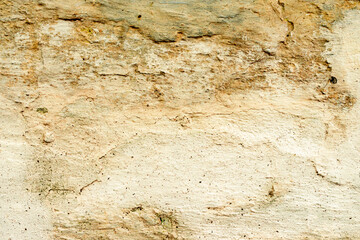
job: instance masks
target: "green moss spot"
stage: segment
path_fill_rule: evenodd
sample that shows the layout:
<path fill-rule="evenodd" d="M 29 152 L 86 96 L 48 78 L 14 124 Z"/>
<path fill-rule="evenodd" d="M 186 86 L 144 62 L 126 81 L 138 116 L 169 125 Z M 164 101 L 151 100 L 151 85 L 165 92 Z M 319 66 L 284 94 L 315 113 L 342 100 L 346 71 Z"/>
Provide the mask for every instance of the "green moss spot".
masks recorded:
<path fill-rule="evenodd" d="M 37 108 L 37 110 L 35 110 L 39 113 L 43 113 L 42 114 L 48 113 L 48 109 L 44 107 L 40 107 L 42 108 Z"/>
<path fill-rule="evenodd" d="M 88 27 L 83 27 L 81 30 L 85 33 L 91 35 L 95 34 L 94 33 L 94 30 L 92 28 Z"/>
<path fill-rule="evenodd" d="M 162 226 L 166 229 L 172 229 L 173 223 L 173 221 L 171 217 L 164 215 L 160 215 L 162 216 L 159 216 L 160 221 Z"/>

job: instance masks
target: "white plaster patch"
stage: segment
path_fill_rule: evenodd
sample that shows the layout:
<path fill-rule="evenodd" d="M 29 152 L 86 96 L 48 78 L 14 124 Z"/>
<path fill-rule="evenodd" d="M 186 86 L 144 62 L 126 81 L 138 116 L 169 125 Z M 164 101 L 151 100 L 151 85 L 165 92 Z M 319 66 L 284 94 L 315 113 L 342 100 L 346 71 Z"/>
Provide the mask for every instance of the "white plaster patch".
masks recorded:
<path fill-rule="evenodd" d="M 342 184 L 349 184 L 353 186 L 360 187 L 360 172 L 359 167 L 360 157 L 359 153 L 360 137 L 360 127 L 359 123 L 360 115 L 360 104 L 359 100 L 360 92 L 360 17 L 360 11 L 353 10 L 347 12 L 343 20 L 335 23 L 332 34 L 326 34 L 330 41 L 327 45 L 327 50 L 324 54 L 332 68 L 332 75 L 338 78 L 337 87 L 347 89 L 350 93 L 358 99 L 350 111 L 344 111 L 337 116 L 345 122 L 341 123 L 346 126 L 345 135 L 346 136 L 343 140 L 339 139 L 338 141 L 340 144 L 330 151 L 326 150 L 322 151 L 322 158 L 318 160 L 322 167 L 324 174 L 331 179 Z"/>
<path fill-rule="evenodd" d="M 69 40 L 75 32 L 74 29 L 74 24 L 73 22 L 65 21 L 58 21 L 54 24 L 47 24 L 41 27 L 41 34 L 44 35 L 49 36 L 49 43 L 50 45 L 61 46 L 64 42 L 65 40 Z"/>
<path fill-rule="evenodd" d="M 50 239 L 48 234 L 52 227 L 50 223 L 49 211 L 41 203 L 36 194 L 33 194 L 26 190 L 27 186 L 25 182 L 28 161 L 31 161 L 31 149 L 22 136 L 25 130 L 24 123 L 20 114 L 14 111 L 14 105 L 10 103 L 4 98 L 0 98 L 2 104 L 0 108 L 0 123 L 1 127 L 0 134 L 2 137 L 0 141 L 0 170 L 1 168 L 0 181 L 1 184 L 0 189 L 0 238 L 5 240 L 12 239 L 30 240 L 39 239 Z"/>

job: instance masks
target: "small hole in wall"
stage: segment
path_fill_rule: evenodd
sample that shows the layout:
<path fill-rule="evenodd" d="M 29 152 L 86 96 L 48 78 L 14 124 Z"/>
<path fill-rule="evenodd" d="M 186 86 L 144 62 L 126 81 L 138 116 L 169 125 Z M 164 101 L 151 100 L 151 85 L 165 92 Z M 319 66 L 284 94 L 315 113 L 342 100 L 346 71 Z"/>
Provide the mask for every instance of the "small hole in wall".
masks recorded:
<path fill-rule="evenodd" d="M 337 78 L 333 76 L 332 76 L 329 81 L 331 82 L 329 83 L 336 84 L 337 82 Z"/>

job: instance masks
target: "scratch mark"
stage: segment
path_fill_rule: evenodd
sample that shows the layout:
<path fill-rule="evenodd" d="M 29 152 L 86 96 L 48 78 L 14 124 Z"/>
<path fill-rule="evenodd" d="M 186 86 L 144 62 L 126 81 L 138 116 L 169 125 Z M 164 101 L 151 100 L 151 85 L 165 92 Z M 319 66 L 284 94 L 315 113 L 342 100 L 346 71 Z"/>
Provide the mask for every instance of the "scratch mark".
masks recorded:
<path fill-rule="evenodd" d="M 79 190 L 79 194 L 81 194 L 84 189 L 97 182 L 102 182 L 99 180 L 95 179 L 95 180 L 88 184 L 84 186 Z"/>
<path fill-rule="evenodd" d="M 312 165 L 315 171 L 316 175 L 322 178 L 328 182 L 335 185 L 339 186 L 343 186 L 344 185 L 340 183 L 329 179 L 317 169 L 315 162 L 311 161 L 312 163 Z"/>

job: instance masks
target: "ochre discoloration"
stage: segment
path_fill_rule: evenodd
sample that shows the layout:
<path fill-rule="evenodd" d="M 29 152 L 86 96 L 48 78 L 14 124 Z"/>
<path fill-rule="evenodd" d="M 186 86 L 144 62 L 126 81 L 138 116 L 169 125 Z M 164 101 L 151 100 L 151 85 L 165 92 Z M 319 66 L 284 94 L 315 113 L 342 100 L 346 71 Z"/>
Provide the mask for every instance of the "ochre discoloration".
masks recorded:
<path fill-rule="evenodd" d="M 179 236 L 178 231 L 182 231 L 173 214 L 148 207 L 135 207 L 137 208 L 125 209 L 102 209 L 102 216 L 93 216 L 89 214 L 82 216 L 71 216 L 74 214 L 69 212 L 68 216 L 72 218 L 68 220 L 60 217 L 61 221 L 55 223 L 54 236 L 55 239 L 120 239 L 172 239 L 174 240 L 183 238 Z"/>

